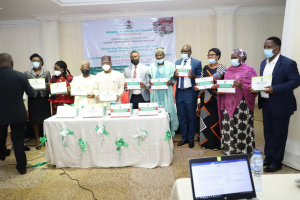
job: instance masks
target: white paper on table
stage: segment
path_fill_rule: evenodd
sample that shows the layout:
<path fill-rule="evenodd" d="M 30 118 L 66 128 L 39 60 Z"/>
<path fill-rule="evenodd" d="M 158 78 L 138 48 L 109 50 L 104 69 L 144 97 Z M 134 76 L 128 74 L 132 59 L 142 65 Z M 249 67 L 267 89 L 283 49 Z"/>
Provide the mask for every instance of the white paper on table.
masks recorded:
<path fill-rule="evenodd" d="M 184 65 L 186 66 L 182 65 L 176 65 L 176 72 L 177 72 L 179 77 L 188 77 L 188 73 L 191 72 L 191 66 L 189 65 Z"/>
<path fill-rule="evenodd" d="M 264 87 L 271 86 L 272 82 L 272 75 L 269 76 L 266 76 L 252 77 L 252 81 L 251 86 L 253 90 L 258 91 L 266 90 L 267 88 Z"/>
<path fill-rule="evenodd" d="M 158 115 L 159 112 L 158 107 L 158 103 L 138 103 L 138 114 L 139 116 L 143 116 Z"/>
<path fill-rule="evenodd" d="M 117 95 L 116 91 L 99 91 L 100 101 L 101 102 L 107 102 L 116 101 L 117 97 Z"/>
<path fill-rule="evenodd" d="M 64 94 L 68 93 L 67 88 L 66 82 L 60 82 L 58 83 L 51 83 L 50 87 L 51 95 L 58 94 Z"/>
<path fill-rule="evenodd" d="M 87 96 L 88 86 L 85 85 L 81 85 L 71 84 L 71 96 Z"/>
<path fill-rule="evenodd" d="M 218 90 L 217 88 L 218 93 L 235 93 L 235 89 L 234 80 L 217 80 Z"/>
<path fill-rule="evenodd" d="M 195 79 L 196 87 L 199 89 L 209 89 L 214 85 L 214 81 L 212 76 L 210 77 L 197 78 Z"/>
<path fill-rule="evenodd" d="M 85 105 L 83 109 L 83 118 L 100 118 L 104 116 L 105 114 L 105 107 L 104 109 L 103 104 L 94 104 L 90 105 Z"/>
<path fill-rule="evenodd" d="M 133 108 L 131 103 L 126 103 L 128 104 L 123 104 L 111 105 L 111 118 L 129 117 L 133 114 Z"/>
<path fill-rule="evenodd" d="M 166 82 L 168 82 L 168 79 L 166 78 L 162 78 L 158 79 L 151 79 L 151 90 L 168 90 L 168 85 L 167 87 Z"/>
<path fill-rule="evenodd" d="M 140 83 L 141 81 L 142 83 L 142 79 L 140 78 L 135 78 L 137 79 L 130 78 L 132 79 L 125 79 L 125 85 L 127 85 L 127 90 L 141 90 Z"/>
<path fill-rule="evenodd" d="M 35 79 L 28 79 L 29 82 L 32 87 L 36 90 L 45 90 L 46 87 L 45 82 L 45 78 L 37 78 Z"/>
<path fill-rule="evenodd" d="M 56 117 L 59 118 L 73 118 L 77 117 L 77 113 L 78 109 L 73 106 L 58 106 L 57 108 L 57 112 Z"/>

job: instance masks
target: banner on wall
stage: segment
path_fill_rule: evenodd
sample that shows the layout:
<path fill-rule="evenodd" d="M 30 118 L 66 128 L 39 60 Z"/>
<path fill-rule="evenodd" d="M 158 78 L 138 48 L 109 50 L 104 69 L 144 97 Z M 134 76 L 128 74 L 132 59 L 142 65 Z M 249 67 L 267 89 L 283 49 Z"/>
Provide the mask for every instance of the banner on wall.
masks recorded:
<path fill-rule="evenodd" d="M 84 59 L 90 62 L 91 66 L 91 73 L 96 74 L 102 71 L 101 62 L 101 57 L 105 55 L 111 56 L 112 60 L 112 69 L 122 72 L 131 63 L 130 58 L 130 54 L 133 50 L 139 52 L 140 56 L 140 62 L 148 66 L 155 61 L 155 49 L 162 46 L 165 50 L 165 60 L 167 60 L 175 63 L 176 57 L 175 21 L 173 17 L 164 17 L 162 18 L 144 18 L 122 19 L 105 20 L 85 21 L 82 22 L 82 35 Z"/>

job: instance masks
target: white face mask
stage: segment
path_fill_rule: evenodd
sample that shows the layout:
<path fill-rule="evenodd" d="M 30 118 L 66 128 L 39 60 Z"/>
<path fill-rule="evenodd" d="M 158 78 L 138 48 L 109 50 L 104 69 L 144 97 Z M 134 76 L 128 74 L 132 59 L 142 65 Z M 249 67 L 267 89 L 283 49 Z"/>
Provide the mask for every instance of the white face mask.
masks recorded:
<path fill-rule="evenodd" d="M 39 68 L 40 64 L 39 62 L 34 61 L 33 63 L 32 61 L 32 66 L 35 68 Z"/>
<path fill-rule="evenodd" d="M 56 76 L 60 76 L 61 75 L 61 71 L 54 71 L 54 73 Z"/>
<path fill-rule="evenodd" d="M 110 69 L 110 65 L 105 64 L 105 65 L 102 66 L 102 67 L 104 71 L 108 71 Z"/>

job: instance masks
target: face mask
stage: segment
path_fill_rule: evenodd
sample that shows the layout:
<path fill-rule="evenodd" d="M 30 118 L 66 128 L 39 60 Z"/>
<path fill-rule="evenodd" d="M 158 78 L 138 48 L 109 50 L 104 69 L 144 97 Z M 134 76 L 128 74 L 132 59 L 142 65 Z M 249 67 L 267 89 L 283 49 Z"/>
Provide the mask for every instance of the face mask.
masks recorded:
<path fill-rule="evenodd" d="M 208 61 L 211 65 L 212 64 L 216 63 L 216 60 L 214 59 L 208 59 Z"/>
<path fill-rule="evenodd" d="M 32 66 L 35 68 L 39 68 L 40 64 L 39 62 L 32 62 Z"/>
<path fill-rule="evenodd" d="M 181 54 L 181 56 L 183 60 L 187 60 L 189 57 L 189 55 L 187 54 Z"/>
<path fill-rule="evenodd" d="M 136 66 L 137 65 L 139 64 L 139 59 L 131 59 L 131 63 Z"/>
<path fill-rule="evenodd" d="M 164 59 L 159 59 L 161 60 L 156 60 L 158 64 L 162 64 L 164 61 Z"/>
<path fill-rule="evenodd" d="M 270 58 L 274 56 L 274 55 L 273 51 L 276 47 L 273 49 L 264 49 L 264 55 L 267 57 L 265 58 Z M 275 53 L 276 53 L 276 52 L 275 51 Z"/>
<path fill-rule="evenodd" d="M 83 75 L 88 75 L 90 71 L 86 69 L 82 69 L 81 72 L 82 70 Z"/>
<path fill-rule="evenodd" d="M 237 67 L 240 65 L 239 60 L 240 59 L 231 59 L 231 62 L 232 66 Z"/>
<path fill-rule="evenodd" d="M 110 65 L 105 64 L 105 65 L 102 66 L 102 67 L 104 71 L 108 71 L 110 69 Z"/>
<path fill-rule="evenodd" d="M 61 75 L 61 71 L 54 71 L 54 73 L 56 76 L 60 76 Z"/>

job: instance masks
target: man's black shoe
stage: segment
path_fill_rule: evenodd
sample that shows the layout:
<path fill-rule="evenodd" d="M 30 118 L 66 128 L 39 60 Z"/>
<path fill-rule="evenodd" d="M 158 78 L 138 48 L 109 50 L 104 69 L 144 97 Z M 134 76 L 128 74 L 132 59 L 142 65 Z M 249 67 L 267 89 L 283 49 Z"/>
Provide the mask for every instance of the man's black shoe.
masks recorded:
<path fill-rule="evenodd" d="M 264 168 L 264 172 L 275 172 L 281 169 L 281 167 L 277 167 L 270 165 L 268 167 Z"/>
<path fill-rule="evenodd" d="M 26 146 L 24 146 L 24 151 L 30 151 L 30 148 Z"/>
<path fill-rule="evenodd" d="M 181 141 L 177 144 L 177 146 L 181 146 L 187 143 L 189 143 L 189 141 L 183 140 Z"/>
<path fill-rule="evenodd" d="M 194 141 L 190 141 L 189 144 L 189 148 L 193 148 L 194 146 Z"/>

